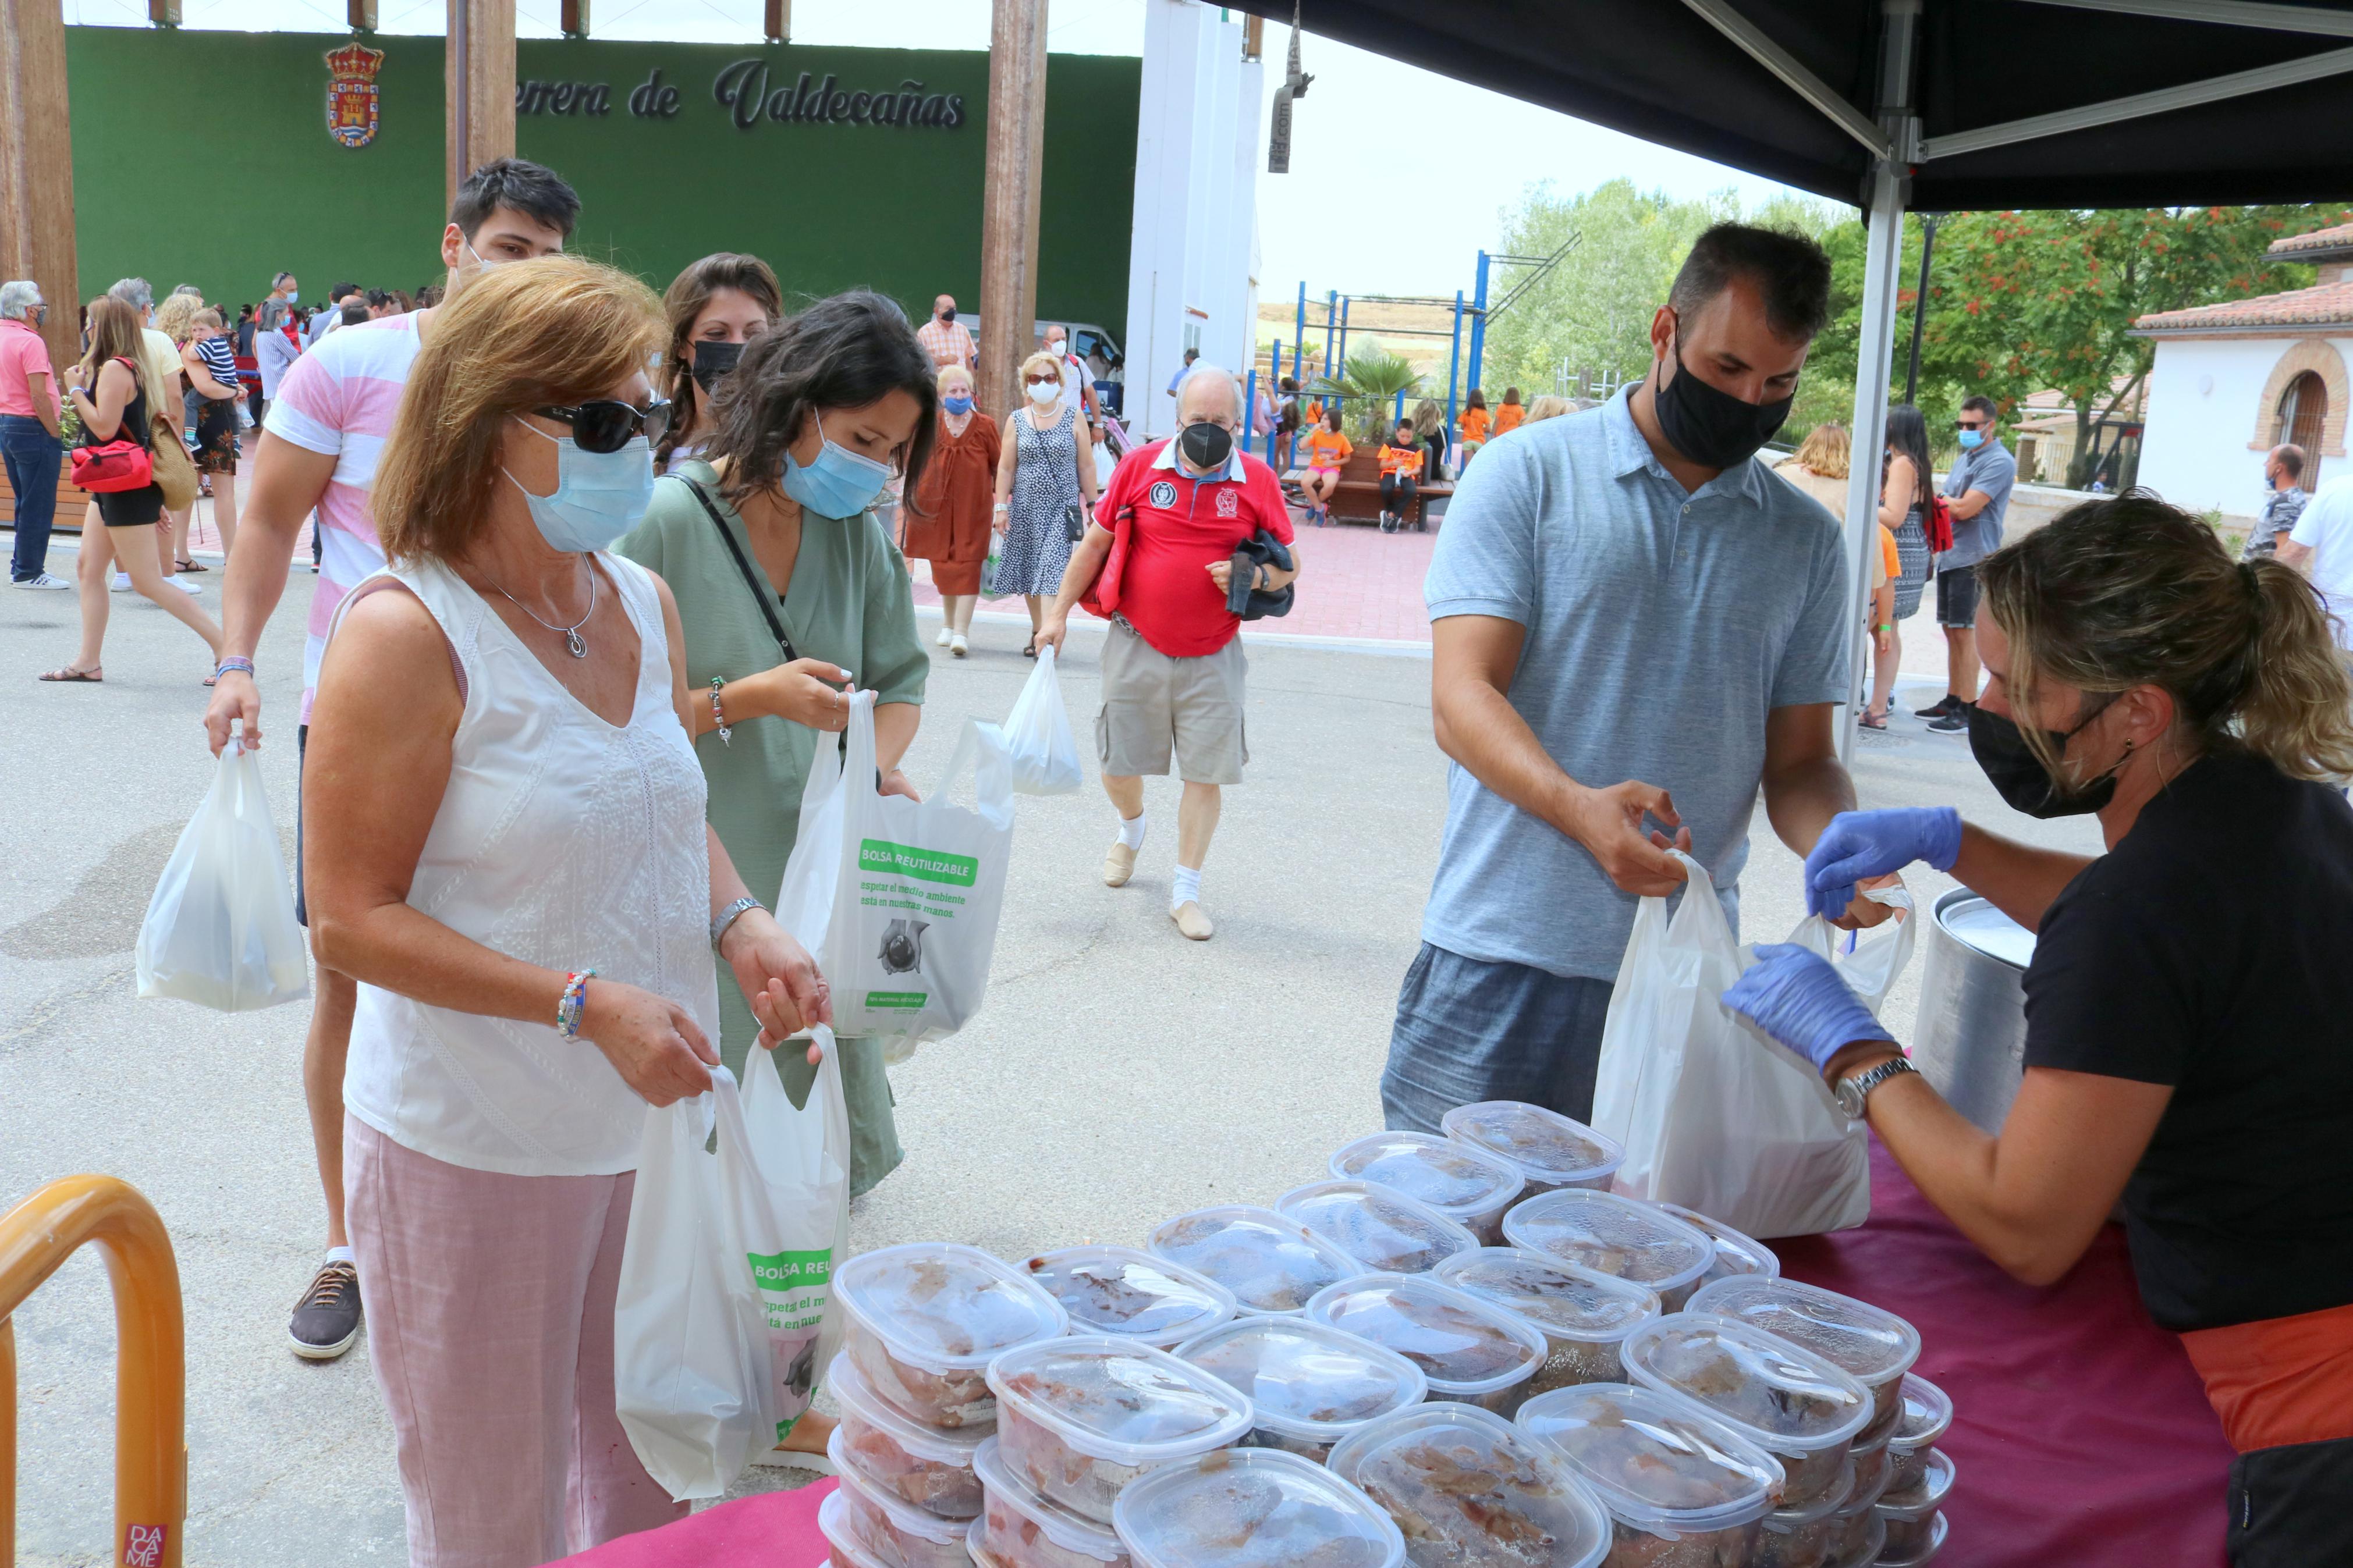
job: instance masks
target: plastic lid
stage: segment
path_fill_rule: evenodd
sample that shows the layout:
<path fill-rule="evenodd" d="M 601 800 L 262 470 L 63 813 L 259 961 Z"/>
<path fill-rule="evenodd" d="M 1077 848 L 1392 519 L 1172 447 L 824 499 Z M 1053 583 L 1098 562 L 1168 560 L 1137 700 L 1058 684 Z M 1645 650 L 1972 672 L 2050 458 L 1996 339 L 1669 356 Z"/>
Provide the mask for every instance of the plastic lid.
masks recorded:
<path fill-rule="evenodd" d="M 1113 1246 L 1084 1246 L 1032 1255 L 1021 1268 L 1061 1304 L 1075 1332 L 1134 1337 L 1162 1349 L 1198 1334 L 1235 1315 L 1239 1306 L 1231 1291 L 1196 1272 L 1137 1249 Z"/>
<path fill-rule="evenodd" d="M 1300 1223 L 1262 1206 L 1236 1205 L 1206 1208 L 1174 1216 L 1155 1228 L 1146 1241 L 1149 1252 L 1193 1269 L 1229 1289 L 1245 1311 L 1277 1314 L 1299 1311 L 1318 1289 L 1360 1272 L 1361 1265 Z"/>
<path fill-rule="evenodd" d="M 1309 1302 L 1305 1315 L 1396 1352 L 1423 1370 L 1433 1396 L 1471 1398 L 1508 1387 L 1530 1376 L 1550 1353 L 1545 1335 L 1519 1317 L 1468 1294 L 1417 1276 L 1369 1273 L 1327 1288 Z"/>
<path fill-rule="evenodd" d="M 1659 1296 L 1645 1287 L 1590 1271 L 1538 1253 L 1508 1247 L 1487 1247 L 1449 1258 L 1431 1273 L 1432 1279 L 1523 1317 L 1551 1338 L 1613 1344 L 1638 1325 L 1661 1314 Z"/>
<path fill-rule="evenodd" d="M 1519 1428 L 1559 1452 L 1579 1478 L 1603 1500 L 1611 1515 L 1650 1533 L 1670 1535 L 1734 1528 L 1762 1517 L 1772 1509 L 1787 1479 L 1780 1462 L 1725 1426 L 1683 1402 L 1650 1389 L 1624 1384 L 1589 1384 L 1556 1389 L 1527 1400 L 1517 1415 Z"/>
<path fill-rule="evenodd" d="M 1937 923 L 1957 940 L 1973 951 L 2022 972 L 2031 963 L 2037 937 L 1981 897 L 1971 896 L 1947 903 L 1940 899 L 1934 912 Z"/>
<path fill-rule="evenodd" d="M 1114 1504 L 1114 1528 L 1139 1568 L 1398 1568 L 1407 1556 L 1404 1538 L 1385 1511 L 1324 1468 L 1297 1455 L 1272 1449 L 1220 1450 L 1158 1468 L 1123 1489 Z"/>
<path fill-rule="evenodd" d="M 1715 1245 L 1715 1258 L 1708 1272 L 1712 1279 L 1750 1275 L 1777 1279 L 1781 1275 L 1778 1256 L 1764 1244 L 1719 1221 L 1677 1205 L 1662 1202 L 1655 1205 L 1710 1237 Z"/>
<path fill-rule="evenodd" d="M 956 1468 L 969 1468 L 977 1447 L 987 1436 L 987 1429 L 942 1429 L 911 1420 L 877 1395 L 846 1353 L 837 1353 L 828 1366 L 823 1381 L 848 1415 L 881 1431 L 905 1452 L 929 1461 Z"/>
<path fill-rule="evenodd" d="M 1911 1453 L 1938 1441 L 1950 1427 L 1954 1418 L 1954 1403 L 1941 1388 L 1915 1373 L 1906 1372 L 1900 1389 L 1904 1408 L 1901 1423 L 1892 1436 L 1889 1446 L 1899 1452 Z"/>
<path fill-rule="evenodd" d="M 1378 1503 L 1425 1552 L 1421 1563 L 1511 1563 L 1535 1568 L 1591 1568 L 1610 1552 L 1612 1534 L 1608 1513 L 1557 1451 L 1483 1409 L 1458 1403 L 1430 1403 L 1370 1423 L 1334 1449 L 1326 1467 Z"/>
<path fill-rule="evenodd" d="M 1334 1177 L 1368 1181 L 1398 1190 L 1451 1217 L 1479 1216 L 1505 1205 L 1518 1196 L 1526 1184 L 1517 1168 L 1469 1144 L 1447 1138 L 1409 1131 L 1382 1131 L 1346 1143 L 1330 1158 L 1329 1168 Z"/>
<path fill-rule="evenodd" d="M 853 1534 L 849 1517 L 849 1504 L 838 1491 L 823 1498 L 818 1514 L 818 1524 L 828 1543 L 829 1554 L 828 1568 L 889 1568 Z M 963 1521 L 956 1521 L 960 1532 Z"/>
<path fill-rule="evenodd" d="M 1189 1363 L 1152 1347 L 1108 1335 L 1045 1341 L 1006 1352 L 990 1363 L 986 1376 L 1000 1405 L 1049 1429 L 1070 1447 L 1087 1456 L 1129 1466 L 1148 1466 L 1231 1443 L 1250 1429 L 1254 1421 L 1248 1398 Z"/>
<path fill-rule="evenodd" d="M 954 1243 L 917 1243 L 864 1252 L 843 1265 L 832 1275 L 832 1294 L 899 1359 L 918 1366 L 938 1369 L 976 1369 L 1008 1348 L 1064 1333 L 1068 1325 L 1066 1313 L 1050 1296 L 995 1257 L 973 1247 Z"/>
<path fill-rule="evenodd" d="M 1769 1331 L 1807 1349 L 1853 1375 L 1865 1387 L 1874 1389 L 1903 1374 L 1918 1359 L 1922 1339 L 1911 1323 L 1857 1299 L 1793 1280 L 1741 1276 L 1715 1280 L 1692 1296 L 1687 1310 L 1734 1318 Z"/>
<path fill-rule="evenodd" d="M 1275 1209 L 1323 1236 L 1366 1269 L 1407 1273 L 1425 1272 L 1450 1257 L 1478 1247 L 1478 1238 L 1453 1219 L 1394 1188 L 1359 1180 L 1328 1180 L 1296 1187 L 1276 1200 Z"/>
<path fill-rule="evenodd" d="M 1000 1460 L 997 1440 L 993 1436 L 984 1442 L 975 1454 L 974 1468 L 990 1504 L 1001 1503 L 1027 1519 L 1059 1548 L 1108 1564 L 1126 1557 L 1126 1548 L 1110 1530 L 1039 1495 Z"/>
<path fill-rule="evenodd" d="M 1686 1310 L 1641 1326 L 1621 1345 L 1620 1355 L 1632 1381 L 1696 1401 L 1754 1444 L 1775 1454 L 1805 1455 L 1849 1443 L 1868 1421 L 1873 1407 L 1872 1397 L 1853 1377 L 1814 1353 L 1764 1330 L 1736 1320 Z"/>
<path fill-rule="evenodd" d="M 1950 1521 L 1939 1513 L 1929 1527 L 1929 1537 L 1924 1547 L 1915 1554 L 1901 1558 L 1892 1558 L 1884 1554 L 1884 1515 L 1879 1515 L 1882 1525 L 1882 1552 L 1871 1561 L 1882 1568 L 1920 1568 L 1933 1560 L 1941 1551 L 1949 1532 Z"/>
<path fill-rule="evenodd" d="M 1866 1512 L 1860 1529 L 1852 1531 L 1841 1545 L 1844 1549 L 1834 1552 L 1822 1564 L 1822 1568 L 1876 1568 L 1885 1543 L 1886 1522 L 1873 1512 Z M 1925 1557 L 1915 1562 L 1926 1562 Z"/>
<path fill-rule="evenodd" d="M 1765 1529 L 1778 1533 L 1788 1533 L 1845 1510 L 1853 1494 L 1857 1474 L 1856 1461 L 1851 1455 L 1843 1463 L 1835 1483 L 1812 1502 L 1802 1506 L 1778 1508 L 1765 1516 Z"/>
<path fill-rule="evenodd" d="M 1177 1347 L 1174 1352 L 1250 1399 L 1257 1426 L 1311 1443 L 1335 1443 L 1369 1419 L 1419 1404 L 1427 1395 L 1427 1382 L 1419 1367 L 1394 1352 L 1312 1319 L 1250 1317 L 1218 1327 Z"/>
<path fill-rule="evenodd" d="M 1600 1273 L 1629 1279 L 1663 1294 L 1697 1279 L 1713 1263 L 1714 1243 L 1706 1234 L 1651 1205 L 1609 1193 L 1585 1189 L 1567 1189 L 1530 1198 L 1505 1216 L 1503 1228 L 1507 1240 L 1514 1247 L 1557 1258 Z"/>
<path fill-rule="evenodd" d="M 1883 1495 L 1893 1477 L 1894 1468 L 1885 1446 L 1871 1450 L 1858 1450 L 1853 1457 L 1854 1468 L 1852 1488 L 1838 1511 L 1850 1516 L 1869 1510 Z"/>
<path fill-rule="evenodd" d="M 1903 1490 L 1883 1490 L 1874 1505 L 1883 1516 L 1892 1519 L 1916 1521 L 1941 1506 L 1953 1485 L 1957 1470 L 1951 1460 L 1941 1449 L 1932 1448 L 1926 1451 L 1925 1467 L 1919 1479 Z"/>
<path fill-rule="evenodd" d="M 968 1519 L 944 1519 L 868 1480 L 849 1458 L 846 1440 L 838 1426 L 828 1442 L 826 1456 L 834 1468 L 842 1487 L 849 1489 L 891 1519 L 893 1527 L 902 1534 L 943 1545 L 961 1542 L 969 1530 Z"/>
<path fill-rule="evenodd" d="M 1625 1158 L 1622 1146 L 1587 1125 L 1543 1107 L 1513 1100 L 1493 1100 L 1461 1106 L 1446 1112 L 1440 1124 L 1445 1136 L 1495 1156 L 1517 1169 L 1528 1183 L 1555 1185 L 1598 1181 L 1614 1172 Z"/>

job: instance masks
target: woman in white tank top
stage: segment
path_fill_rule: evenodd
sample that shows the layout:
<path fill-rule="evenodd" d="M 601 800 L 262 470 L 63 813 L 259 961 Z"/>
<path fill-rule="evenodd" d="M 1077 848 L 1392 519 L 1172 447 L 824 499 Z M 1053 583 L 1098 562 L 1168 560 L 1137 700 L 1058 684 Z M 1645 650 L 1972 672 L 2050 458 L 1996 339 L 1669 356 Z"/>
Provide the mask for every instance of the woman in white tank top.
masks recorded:
<path fill-rule="evenodd" d="M 662 335 L 658 302 L 636 279 L 579 259 L 553 257 L 483 271 L 434 315 L 378 468 L 373 507 L 393 566 L 347 597 L 321 671 L 305 772 L 307 893 L 319 960 L 361 983 L 345 1083 L 345 1184 L 372 1358 L 395 1423 L 413 1563 L 524 1568 L 682 1513 L 639 1467 L 615 1414 L 612 1310 L 645 1110 L 707 1090 L 719 1028 L 712 932 L 763 1022 L 780 1038 L 830 1013 L 810 957 L 754 904 L 704 819 L 704 780 L 689 742 L 680 622 L 664 584 L 603 547 L 635 521 L 651 490 L 650 442 L 667 418 L 643 371 Z"/>

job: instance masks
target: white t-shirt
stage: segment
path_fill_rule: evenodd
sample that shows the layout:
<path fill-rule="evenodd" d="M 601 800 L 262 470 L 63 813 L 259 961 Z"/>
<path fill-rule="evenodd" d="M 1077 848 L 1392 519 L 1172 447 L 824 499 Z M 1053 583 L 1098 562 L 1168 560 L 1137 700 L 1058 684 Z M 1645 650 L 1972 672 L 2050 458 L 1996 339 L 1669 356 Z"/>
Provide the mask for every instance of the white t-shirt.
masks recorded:
<path fill-rule="evenodd" d="M 1083 417 L 1085 411 L 1082 390 L 1087 380 L 1084 369 L 1079 361 L 1068 353 L 1066 350 L 1059 358 L 1063 387 L 1062 398 L 1055 407 L 1058 415 L 1060 406 L 1067 405 L 1075 410 Z"/>
<path fill-rule="evenodd" d="M 2339 646 L 2353 651 L 2353 473 L 2332 479 L 2318 488 L 2288 536 L 2295 542 L 2314 549 L 2309 575 L 2337 623 L 2334 628 Z"/>

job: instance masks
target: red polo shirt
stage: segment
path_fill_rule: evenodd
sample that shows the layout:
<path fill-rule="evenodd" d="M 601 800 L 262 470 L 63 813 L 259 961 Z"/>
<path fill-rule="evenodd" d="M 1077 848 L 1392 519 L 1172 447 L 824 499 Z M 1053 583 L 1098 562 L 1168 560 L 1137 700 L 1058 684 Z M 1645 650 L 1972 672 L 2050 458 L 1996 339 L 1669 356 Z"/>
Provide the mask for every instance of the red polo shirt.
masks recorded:
<path fill-rule="evenodd" d="M 1129 541 L 1119 579 L 1118 612 L 1155 650 L 1178 658 L 1215 654 L 1230 641 L 1240 626 L 1206 569 L 1211 563 L 1225 561 L 1261 529 L 1288 546 L 1294 537 L 1279 481 L 1266 464 L 1237 448 L 1221 476 L 1198 480 L 1183 472 L 1170 441 L 1165 439 L 1132 451 L 1116 468 L 1094 513 L 1098 524 L 1115 532 L 1121 510 L 1133 507 Z"/>

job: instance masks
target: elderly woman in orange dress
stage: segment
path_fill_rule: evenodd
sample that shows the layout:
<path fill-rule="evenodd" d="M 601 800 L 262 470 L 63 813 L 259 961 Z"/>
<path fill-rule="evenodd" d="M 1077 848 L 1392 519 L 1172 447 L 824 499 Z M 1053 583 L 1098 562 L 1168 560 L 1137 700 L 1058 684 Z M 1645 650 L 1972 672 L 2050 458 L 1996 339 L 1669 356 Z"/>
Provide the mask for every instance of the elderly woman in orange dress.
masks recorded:
<path fill-rule="evenodd" d="M 981 588 L 980 576 L 990 541 L 993 475 L 999 460 L 1000 431 L 993 417 L 974 408 L 974 382 L 970 372 L 960 364 L 942 368 L 936 380 L 940 395 L 939 426 L 931 461 L 923 474 L 913 505 L 906 510 L 903 554 L 929 562 L 934 584 L 943 601 L 943 625 L 935 641 L 959 658 L 968 653 L 967 633 Z"/>

